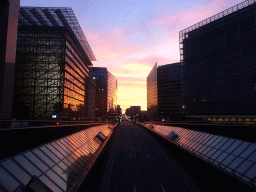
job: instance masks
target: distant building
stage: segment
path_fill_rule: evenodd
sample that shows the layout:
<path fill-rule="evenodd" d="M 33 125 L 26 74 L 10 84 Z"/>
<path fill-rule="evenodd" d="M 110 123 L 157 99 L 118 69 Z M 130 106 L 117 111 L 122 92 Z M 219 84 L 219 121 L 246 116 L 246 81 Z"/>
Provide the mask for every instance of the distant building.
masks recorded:
<path fill-rule="evenodd" d="M 152 120 L 156 120 L 158 117 L 158 104 L 157 87 L 157 62 L 153 67 L 148 76 L 147 77 L 147 113 L 149 119 Z"/>
<path fill-rule="evenodd" d="M 71 8 L 37 7 L 20 7 L 17 46 L 14 95 L 14 117 L 28 119 L 42 119 L 51 117 L 54 114 L 58 114 L 60 117 L 67 113 L 70 118 L 82 117 L 86 116 L 87 88 L 89 72 L 88 66 L 92 65 L 91 60 L 95 60 L 93 53 L 77 20 Z"/>
<path fill-rule="evenodd" d="M 184 65 L 184 85 L 185 108 L 187 116 L 216 115 L 252 115 L 256 113 L 256 32 L 256 2 L 247 0 L 229 9 L 219 13 L 179 32 L 180 40 L 180 58 Z"/>
<path fill-rule="evenodd" d="M 111 112 L 111 114 L 113 114 L 113 110 L 116 111 L 117 109 L 117 81 L 114 75 L 112 75 L 108 70 L 107 72 L 107 68 L 97 67 L 90 67 L 90 75 L 96 82 L 96 93 L 95 112 L 95 116 L 97 117 L 101 117 L 105 120 L 107 113 Z"/>
<path fill-rule="evenodd" d="M 11 119 L 12 115 L 13 90 L 14 84 L 15 65 L 16 49 L 17 40 L 18 18 L 19 13 L 20 1 L 18 0 L 5 0 L 1 1 L 0 8 L 1 12 L 0 17 L 0 56 L 0 119 Z"/>
<path fill-rule="evenodd" d="M 140 115 L 141 113 L 141 106 L 129 106 L 131 107 L 126 109 L 126 114 L 127 116 L 131 116 L 136 114 Z"/>

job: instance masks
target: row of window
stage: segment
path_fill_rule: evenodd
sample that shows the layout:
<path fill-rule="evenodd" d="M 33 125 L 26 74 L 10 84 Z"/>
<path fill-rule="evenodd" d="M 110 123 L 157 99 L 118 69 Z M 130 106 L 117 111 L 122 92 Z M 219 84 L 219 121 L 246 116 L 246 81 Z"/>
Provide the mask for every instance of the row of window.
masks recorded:
<path fill-rule="evenodd" d="M 71 58 L 73 63 L 72 62 L 72 67 L 80 69 L 78 70 L 84 73 L 82 76 L 86 75 L 87 73 L 88 75 L 88 71 L 87 71 L 85 66 L 82 65 L 85 65 L 84 62 L 82 62 L 81 58 L 79 56 L 73 48 L 69 43 L 68 40 L 66 44 L 67 46 L 67 51 L 66 51 L 68 56 Z M 76 65 L 76 67 L 73 66 Z"/>
<path fill-rule="evenodd" d="M 83 77 L 83 78 L 79 75 L 70 67 L 67 65 L 65 65 L 65 69 L 66 73 L 65 74 L 65 78 L 69 80 L 69 81 L 73 83 L 79 87 L 81 88 L 79 89 L 84 89 L 85 83 L 85 78 L 86 78 L 88 77 Z"/>

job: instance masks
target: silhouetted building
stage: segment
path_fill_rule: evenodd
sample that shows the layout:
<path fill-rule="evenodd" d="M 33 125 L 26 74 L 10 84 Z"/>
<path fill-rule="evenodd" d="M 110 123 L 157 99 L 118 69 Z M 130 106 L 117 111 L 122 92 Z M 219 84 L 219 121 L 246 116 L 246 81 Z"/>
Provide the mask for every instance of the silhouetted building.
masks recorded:
<path fill-rule="evenodd" d="M 174 64 L 169 64 L 157 67 L 157 83 L 158 105 L 158 115 L 160 119 L 163 119 L 167 120 L 180 118 L 184 112 L 183 106 L 182 91 L 182 86 L 181 82 L 182 74 L 182 67 L 181 63 L 172 63 Z"/>
<path fill-rule="evenodd" d="M 91 60 L 95 60 L 93 53 L 71 8 L 37 7 L 21 7 L 19 17 L 15 78 L 14 107 L 14 116 L 17 118 L 30 118 L 35 119 L 44 118 L 48 118 L 55 114 L 63 115 L 68 113 L 70 118 L 80 117 L 84 117 L 86 112 L 87 87 L 89 72 L 88 66 L 92 65 Z"/>
<path fill-rule="evenodd" d="M 141 106 L 129 106 L 131 107 L 126 109 L 126 114 L 127 116 L 131 116 L 136 114 L 140 115 L 141 113 Z"/>
<path fill-rule="evenodd" d="M 147 111 L 141 111 L 141 116 L 142 120 L 147 120 Z"/>
<path fill-rule="evenodd" d="M 95 116 L 97 117 L 101 117 L 105 120 L 107 113 L 111 112 L 116 111 L 117 107 L 117 81 L 114 75 L 112 75 L 108 70 L 107 72 L 107 68 L 97 67 L 90 67 L 90 75 L 96 82 L 96 97 Z"/>
<path fill-rule="evenodd" d="M 152 120 L 156 120 L 158 117 L 158 105 L 157 88 L 157 62 L 153 67 L 148 76 L 147 77 L 147 113 L 149 119 Z"/>
<path fill-rule="evenodd" d="M 96 80 L 94 79 L 90 76 L 89 75 L 88 88 L 88 92 L 87 107 L 88 105 L 87 112 L 87 116 L 88 118 L 92 118 L 95 117 L 95 113 L 96 99 L 96 90 L 97 92 Z"/>
<path fill-rule="evenodd" d="M 12 113 L 13 86 L 14 86 L 15 63 L 16 49 L 17 40 L 18 18 L 20 4 L 20 0 L 2 0 L 0 6 L 0 11 L 1 9 L 0 18 L 0 57 L 0 118 L 7 119 L 11 119 Z"/>
<path fill-rule="evenodd" d="M 255 1 L 245 1 L 241 3 L 181 31 L 179 35 L 180 39 L 180 54 L 181 60 L 184 64 L 184 85 L 185 107 L 187 115 L 222 115 L 255 114 L 256 110 L 256 54 L 256 27 L 255 23 L 256 11 L 256 6 Z"/>
<path fill-rule="evenodd" d="M 164 119 L 167 120 L 176 119 L 182 117 L 184 113 L 184 102 L 182 96 L 182 81 L 183 69 L 181 63 L 172 63 L 174 64 L 169 64 L 157 67 L 156 63 L 147 77 L 147 118 L 150 120 L 160 120 Z"/>

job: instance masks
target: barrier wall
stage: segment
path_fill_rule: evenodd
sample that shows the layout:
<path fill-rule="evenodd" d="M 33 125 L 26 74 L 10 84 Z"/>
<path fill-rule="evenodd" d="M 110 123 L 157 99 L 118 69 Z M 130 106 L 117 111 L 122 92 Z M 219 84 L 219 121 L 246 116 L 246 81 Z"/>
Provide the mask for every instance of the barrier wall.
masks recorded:
<path fill-rule="evenodd" d="M 58 192 L 69 191 L 79 177 L 86 169 L 92 160 L 94 162 L 97 151 L 103 143 L 106 138 L 111 135 L 115 125 L 109 125 L 107 124 L 89 128 L 84 130 L 35 148 L 3 160 L 0 163 L 0 192 L 5 191 L 11 192 L 15 191 L 20 192 L 24 192 L 29 190 L 37 191 L 40 189 L 44 189 L 44 191 L 51 191 Z M 40 135 L 33 135 L 33 137 L 40 137 Z M 23 142 L 29 142 L 28 140 Z"/>

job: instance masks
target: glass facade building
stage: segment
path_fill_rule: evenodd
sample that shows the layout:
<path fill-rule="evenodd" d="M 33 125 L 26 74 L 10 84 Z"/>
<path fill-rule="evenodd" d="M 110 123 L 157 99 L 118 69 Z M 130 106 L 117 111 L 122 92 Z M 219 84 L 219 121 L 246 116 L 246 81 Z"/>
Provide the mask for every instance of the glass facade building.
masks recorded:
<path fill-rule="evenodd" d="M 254 0 L 248 0 L 217 14 L 181 31 L 179 35 L 180 39 L 180 58 L 184 65 L 184 90 L 185 106 L 187 115 L 251 115 L 256 113 L 256 72 L 256 58 L 255 54 L 256 48 L 256 28 L 255 21 L 256 13 L 255 9 L 256 4 Z"/>
<path fill-rule="evenodd" d="M 30 119 L 49 118 L 53 114 L 69 114 L 69 117 L 84 117 L 86 113 L 87 87 L 89 72 L 88 66 L 92 65 L 91 60 L 95 60 L 93 53 L 72 10 L 71 8 L 35 7 L 21 7 L 19 17 L 17 47 L 15 77 L 14 108 L 14 117 L 19 118 Z M 23 111 L 23 116 L 20 116 L 20 111 Z"/>
<path fill-rule="evenodd" d="M 0 6 L 1 11 L 0 16 L 0 46 L 1 44 L 0 51 L 0 119 L 11 119 L 12 113 L 12 108 L 13 88 L 14 84 L 15 64 L 16 48 L 17 40 L 18 18 L 19 13 L 20 1 L 18 0 L 2 0 Z"/>
<path fill-rule="evenodd" d="M 157 67 L 157 82 L 158 104 L 158 114 L 161 119 L 169 119 L 181 117 L 182 114 L 184 113 L 182 95 L 182 86 L 181 82 L 182 72 L 182 68 L 181 63 L 174 63 L 172 64 L 165 65 Z"/>
<path fill-rule="evenodd" d="M 148 117 L 150 120 L 154 120 L 158 118 L 158 103 L 157 86 L 157 62 L 153 67 L 148 76 L 147 77 L 147 109 Z"/>
<path fill-rule="evenodd" d="M 107 68 L 97 67 L 90 67 L 90 76 L 94 79 L 96 80 L 96 93 L 95 112 L 95 116 L 97 117 L 101 117 L 105 118 L 107 114 L 108 113 L 112 110 L 117 110 L 117 80 L 114 75 L 107 71 Z"/>

